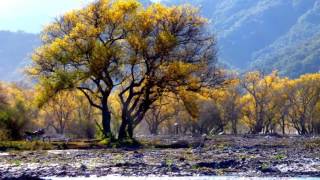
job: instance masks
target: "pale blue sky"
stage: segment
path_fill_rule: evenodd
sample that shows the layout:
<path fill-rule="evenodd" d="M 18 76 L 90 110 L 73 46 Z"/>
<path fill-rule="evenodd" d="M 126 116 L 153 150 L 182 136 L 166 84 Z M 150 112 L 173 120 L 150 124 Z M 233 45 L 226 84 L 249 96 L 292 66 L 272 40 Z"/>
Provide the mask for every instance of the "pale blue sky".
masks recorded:
<path fill-rule="evenodd" d="M 0 0 L 0 30 L 5 30 L 16 31 L 20 30 L 33 33 L 39 33 L 44 25 L 48 24 L 51 21 L 57 16 L 60 15 L 69 10 L 83 7 L 90 2 L 95 0 Z"/>

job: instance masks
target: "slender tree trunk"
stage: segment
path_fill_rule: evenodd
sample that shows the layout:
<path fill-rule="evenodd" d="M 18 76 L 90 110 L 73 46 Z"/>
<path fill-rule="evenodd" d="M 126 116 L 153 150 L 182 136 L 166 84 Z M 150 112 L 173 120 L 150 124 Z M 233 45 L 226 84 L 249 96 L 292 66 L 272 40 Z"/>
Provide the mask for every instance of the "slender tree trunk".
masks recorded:
<path fill-rule="evenodd" d="M 150 134 L 155 135 L 159 134 L 158 133 L 158 124 L 154 122 L 150 125 L 149 130 Z"/>
<path fill-rule="evenodd" d="M 285 118 L 284 117 L 280 118 L 282 119 L 282 132 L 284 136 L 285 134 Z"/>
<path fill-rule="evenodd" d="M 158 135 L 158 130 L 159 124 L 157 123 L 155 124 L 154 125 L 152 134 L 157 135 Z"/>
<path fill-rule="evenodd" d="M 234 111 L 235 111 L 234 108 L 232 113 L 231 116 L 232 114 L 231 118 L 232 128 L 232 133 L 235 135 L 239 134 L 238 133 L 237 124 L 238 126 L 238 116 Z"/>

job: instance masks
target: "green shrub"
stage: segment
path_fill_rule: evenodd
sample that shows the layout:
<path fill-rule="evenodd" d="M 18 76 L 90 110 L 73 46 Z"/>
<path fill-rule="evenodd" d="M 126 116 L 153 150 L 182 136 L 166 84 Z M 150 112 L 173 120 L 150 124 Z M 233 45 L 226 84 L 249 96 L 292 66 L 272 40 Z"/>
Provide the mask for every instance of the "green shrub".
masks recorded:
<path fill-rule="evenodd" d="M 102 140 L 99 143 L 99 145 L 102 145 L 107 147 L 118 148 L 126 147 L 127 148 L 137 148 L 142 147 L 142 144 L 136 140 L 134 139 L 125 139 L 121 141 L 117 141 L 109 139 L 110 138 L 106 138 Z"/>
<path fill-rule="evenodd" d="M 274 159 L 279 160 L 283 160 L 287 158 L 287 156 L 283 154 L 279 154 L 275 155 Z"/>
<path fill-rule="evenodd" d="M 8 130 L 4 129 L 0 129 L 0 141 L 4 141 L 9 139 L 9 134 Z"/>

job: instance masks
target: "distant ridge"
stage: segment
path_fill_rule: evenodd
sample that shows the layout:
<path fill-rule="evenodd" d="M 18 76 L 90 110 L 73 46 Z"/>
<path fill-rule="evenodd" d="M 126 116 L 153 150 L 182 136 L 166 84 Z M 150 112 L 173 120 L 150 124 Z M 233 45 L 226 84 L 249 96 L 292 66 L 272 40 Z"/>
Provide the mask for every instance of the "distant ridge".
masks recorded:
<path fill-rule="evenodd" d="M 6 81 L 18 81 L 23 79 L 22 74 L 22 70 L 26 64 L 30 63 L 30 56 L 34 48 L 41 44 L 37 34 L 33 34 L 27 33 L 20 31 L 21 32 L 0 31 L 0 79 Z"/>

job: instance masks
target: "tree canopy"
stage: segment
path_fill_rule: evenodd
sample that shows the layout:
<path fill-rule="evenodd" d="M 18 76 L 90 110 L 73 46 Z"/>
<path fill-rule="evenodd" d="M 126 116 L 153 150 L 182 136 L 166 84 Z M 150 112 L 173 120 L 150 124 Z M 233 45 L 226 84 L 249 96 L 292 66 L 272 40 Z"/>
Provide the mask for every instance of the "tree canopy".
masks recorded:
<path fill-rule="evenodd" d="M 196 92 L 205 87 L 213 87 L 221 82 L 221 72 L 216 68 L 215 37 L 206 31 L 207 21 L 199 15 L 197 9 L 189 6 L 177 6 L 169 7 L 159 4 L 154 4 L 145 8 L 136 0 L 98 0 L 82 9 L 69 12 L 58 18 L 43 30 L 42 35 L 43 44 L 33 53 L 33 65 L 29 70 L 30 74 L 35 75 L 38 79 L 38 89 L 42 92 L 40 102 L 45 102 L 61 91 L 76 89 L 82 92 L 87 98 L 91 105 L 101 111 L 103 128 L 105 136 L 112 137 L 110 124 L 111 116 L 109 98 L 110 94 L 117 92 L 121 102 L 122 122 L 119 133 L 119 138 L 132 137 L 134 127 L 141 122 L 151 105 L 162 96 L 169 92 L 190 91 Z"/>

